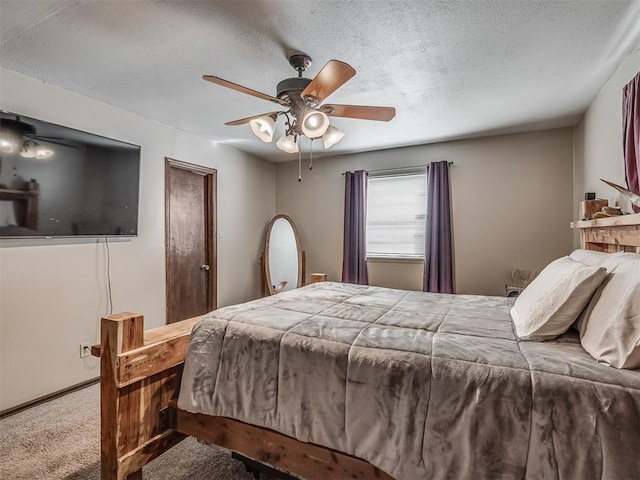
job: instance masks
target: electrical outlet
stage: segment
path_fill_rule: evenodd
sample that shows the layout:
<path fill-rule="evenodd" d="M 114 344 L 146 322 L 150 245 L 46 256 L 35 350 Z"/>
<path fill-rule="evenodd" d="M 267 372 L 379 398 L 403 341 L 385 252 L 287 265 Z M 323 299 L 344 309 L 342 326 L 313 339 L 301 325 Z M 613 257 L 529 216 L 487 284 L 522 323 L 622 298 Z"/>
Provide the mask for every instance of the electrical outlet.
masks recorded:
<path fill-rule="evenodd" d="M 80 358 L 84 358 L 90 356 L 91 354 L 91 343 L 81 343 L 80 346 Z"/>

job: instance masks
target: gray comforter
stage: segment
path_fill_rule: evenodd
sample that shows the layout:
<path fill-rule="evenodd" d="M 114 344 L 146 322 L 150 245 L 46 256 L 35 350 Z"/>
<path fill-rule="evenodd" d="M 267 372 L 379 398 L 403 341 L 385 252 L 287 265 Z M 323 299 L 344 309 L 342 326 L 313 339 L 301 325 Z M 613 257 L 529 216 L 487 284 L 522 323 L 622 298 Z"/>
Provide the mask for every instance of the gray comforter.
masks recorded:
<path fill-rule="evenodd" d="M 517 341 L 508 312 L 513 302 L 512 298 L 435 294 L 324 282 L 247 303 L 223 308 L 209 314 L 194 327 L 185 366 L 178 407 L 188 411 L 229 417 L 272 429 L 301 440 L 336 449 L 367 460 L 398 479 L 640 479 L 640 371 L 618 370 L 596 363 L 581 347 L 576 337 L 565 335 L 559 340 L 541 343 Z"/>

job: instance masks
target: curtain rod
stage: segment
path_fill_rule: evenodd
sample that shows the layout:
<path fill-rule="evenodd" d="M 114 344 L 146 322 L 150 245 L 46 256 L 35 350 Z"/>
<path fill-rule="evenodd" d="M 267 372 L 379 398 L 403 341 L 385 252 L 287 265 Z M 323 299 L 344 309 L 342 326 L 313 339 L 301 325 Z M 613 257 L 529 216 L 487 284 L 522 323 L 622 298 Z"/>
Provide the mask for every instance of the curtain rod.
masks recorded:
<path fill-rule="evenodd" d="M 426 164 L 428 165 L 420 165 L 401 167 L 392 168 L 384 169 L 380 169 L 365 171 L 366 173 L 370 173 L 387 171 L 404 170 L 408 170 L 416 168 L 426 168 L 430 165 Z M 454 161 L 450 161 L 446 163 L 450 166 L 454 164 Z M 347 172 L 344 172 L 340 175 L 344 176 Z"/>

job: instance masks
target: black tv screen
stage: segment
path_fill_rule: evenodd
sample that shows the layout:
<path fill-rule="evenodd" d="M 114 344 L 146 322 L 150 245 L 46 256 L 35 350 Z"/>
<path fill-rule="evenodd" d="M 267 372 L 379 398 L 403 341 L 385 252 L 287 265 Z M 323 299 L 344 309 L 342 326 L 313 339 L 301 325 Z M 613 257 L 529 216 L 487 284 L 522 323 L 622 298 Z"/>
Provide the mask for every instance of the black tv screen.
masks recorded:
<path fill-rule="evenodd" d="M 140 163 L 140 147 L 135 145 L 8 112 L 0 111 L 0 238 L 40 237 L 111 236 L 136 236 L 138 231 L 138 202 Z"/>

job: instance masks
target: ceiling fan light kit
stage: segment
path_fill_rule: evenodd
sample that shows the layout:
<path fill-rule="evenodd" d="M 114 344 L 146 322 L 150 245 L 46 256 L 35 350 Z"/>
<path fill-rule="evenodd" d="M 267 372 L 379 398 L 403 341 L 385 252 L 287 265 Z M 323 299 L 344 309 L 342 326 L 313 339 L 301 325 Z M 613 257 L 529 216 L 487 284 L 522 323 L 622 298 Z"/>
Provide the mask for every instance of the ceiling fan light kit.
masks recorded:
<path fill-rule="evenodd" d="M 53 155 L 53 150 L 50 149 L 37 143 L 33 138 L 38 138 L 34 127 L 28 123 L 22 122 L 17 115 L 15 120 L 11 119 L 3 119 L 0 128 L 0 153 L 11 154 L 17 153 L 24 158 L 29 158 L 44 159 Z"/>
<path fill-rule="evenodd" d="M 287 153 L 299 153 L 299 148 L 297 142 L 296 135 L 284 133 L 280 139 L 276 142 L 276 146 L 281 150 Z"/>
<path fill-rule="evenodd" d="M 0 153 L 8 153 L 6 154 L 12 153 L 15 149 L 15 147 L 13 143 L 4 138 L 0 138 Z"/>
<path fill-rule="evenodd" d="M 394 118 L 396 108 L 354 105 L 320 105 L 327 97 L 354 76 L 356 72 L 349 64 L 336 60 L 330 60 L 313 79 L 303 78 L 302 74 L 312 63 L 311 57 L 303 53 L 294 53 L 289 58 L 289 63 L 298 73 L 298 77 L 285 79 L 278 83 L 275 96 L 268 95 L 215 76 L 204 75 L 202 79 L 230 89 L 275 103 L 287 109 L 253 116 L 225 123 L 228 127 L 249 123 L 254 134 L 264 142 L 271 142 L 276 128 L 276 121 L 279 116 L 285 116 L 285 132 L 276 143 L 276 147 L 287 153 L 299 153 L 298 137 L 303 135 L 312 140 L 322 138 L 324 149 L 330 148 L 344 137 L 345 133 L 330 125 L 329 117 L 339 117 L 380 121 L 388 121 Z"/>
<path fill-rule="evenodd" d="M 10 128 L 2 127 L 0 130 L 0 152 L 5 153 L 13 153 L 21 148 L 22 144 L 22 137 L 11 129 Z"/>
<path fill-rule="evenodd" d="M 308 109 L 303 118 L 301 125 L 302 133 L 310 139 L 316 139 L 322 137 L 329 127 L 330 123 L 328 116 L 321 111 L 313 109 Z"/>
<path fill-rule="evenodd" d="M 49 157 L 53 154 L 52 150 L 43 146 L 39 145 L 33 140 L 25 140 L 22 145 L 20 151 L 20 156 L 25 158 L 29 158 L 44 159 Z"/>
<path fill-rule="evenodd" d="M 275 115 L 266 115 L 256 118 L 252 119 L 249 123 L 252 130 L 255 135 L 263 141 L 267 143 L 271 142 L 275 131 Z"/>
<path fill-rule="evenodd" d="M 340 141 L 346 134 L 335 127 L 329 126 L 327 130 L 323 136 L 322 135 L 324 149 L 328 149 L 336 143 Z"/>

